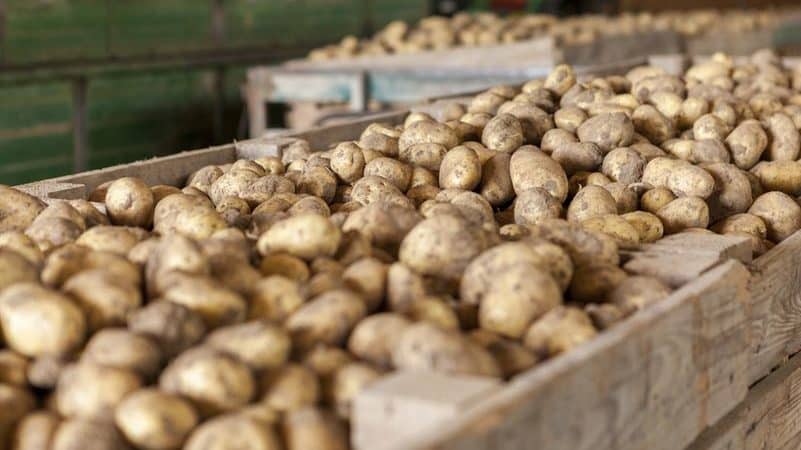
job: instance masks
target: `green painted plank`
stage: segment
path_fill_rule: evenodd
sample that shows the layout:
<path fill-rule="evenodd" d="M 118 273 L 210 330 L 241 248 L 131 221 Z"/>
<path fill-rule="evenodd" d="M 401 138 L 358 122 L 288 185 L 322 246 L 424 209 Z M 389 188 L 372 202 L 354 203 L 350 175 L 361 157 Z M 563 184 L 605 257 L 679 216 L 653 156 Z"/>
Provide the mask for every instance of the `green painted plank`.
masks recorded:
<path fill-rule="evenodd" d="M 71 103 L 72 99 L 70 85 L 64 82 L 51 82 L 51 83 L 28 85 L 0 87 L 0 136 L 4 135 L 3 131 L 13 131 L 24 134 L 24 129 L 32 127 L 51 125 L 57 123 L 69 122 L 72 111 Z"/>
<path fill-rule="evenodd" d="M 373 0 L 371 3 L 371 24 L 377 30 L 394 20 L 399 20 L 411 23 L 415 23 L 422 18 L 429 15 L 430 2 L 427 0 Z"/>
<path fill-rule="evenodd" d="M 107 15 L 106 0 L 52 0 L 48 1 L 20 0 L 6 0 L 5 38 L 3 59 L 6 64 L 16 64 L 60 60 L 69 60 L 104 57 L 107 50 L 106 34 L 107 30 Z"/>
<path fill-rule="evenodd" d="M 110 0 L 110 6 L 110 33 L 110 53 L 116 56 L 161 54 L 179 51 L 188 51 L 214 48 L 211 26 L 212 21 L 211 0 L 142 0 L 130 1 Z"/>
<path fill-rule="evenodd" d="M 0 184 L 19 184 L 43 179 L 70 173 L 73 164 L 71 151 L 72 137 L 69 132 L 12 139 L 0 139 Z"/>
<path fill-rule="evenodd" d="M 260 0 L 227 0 L 224 5 L 226 38 L 226 45 L 231 47 L 244 46 L 264 46 L 268 45 L 299 46 L 320 45 L 349 34 L 360 34 L 365 18 L 361 0 L 314 0 L 292 1 Z"/>

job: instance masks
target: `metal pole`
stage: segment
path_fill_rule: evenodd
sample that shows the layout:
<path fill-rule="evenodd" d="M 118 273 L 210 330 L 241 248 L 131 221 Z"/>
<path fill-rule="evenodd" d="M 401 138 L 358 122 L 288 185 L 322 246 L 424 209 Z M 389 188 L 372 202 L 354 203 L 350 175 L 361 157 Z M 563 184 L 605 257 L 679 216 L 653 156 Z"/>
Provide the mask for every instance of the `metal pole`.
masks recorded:
<path fill-rule="evenodd" d="M 88 125 L 87 102 L 88 80 L 83 77 L 72 80 L 72 92 L 73 106 L 72 117 L 73 139 L 73 168 L 74 172 L 82 172 L 88 170 Z"/>

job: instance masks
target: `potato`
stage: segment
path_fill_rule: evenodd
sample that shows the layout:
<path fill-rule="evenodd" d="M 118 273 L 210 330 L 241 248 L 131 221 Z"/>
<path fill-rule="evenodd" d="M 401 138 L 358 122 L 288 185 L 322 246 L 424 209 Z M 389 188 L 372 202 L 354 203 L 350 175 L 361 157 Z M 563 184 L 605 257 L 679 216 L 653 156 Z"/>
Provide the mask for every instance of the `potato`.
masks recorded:
<path fill-rule="evenodd" d="M 565 171 L 558 163 L 542 152 L 533 147 L 524 146 L 513 154 L 510 161 L 510 172 L 512 184 L 516 194 L 534 187 L 542 188 L 546 190 L 561 203 L 567 198 L 568 188 L 568 180 Z"/>
<path fill-rule="evenodd" d="M 378 371 L 366 364 L 357 362 L 353 362 L 345 365 L 334 372 L 332 376 L 331 383 L 328 390 L 329 403 L 333 405 L 336 412 L 343 420 L 348 420 L 351 416 L 351 405 L 354 398 L 364 389 L 372 383 L 379 379 L 381 375 Z"/>
<path fill-rule="evenodd" d="M 624 114 L 619 112 L 599 114 L 583 122 L 578 128 L 576 133 L 580 142 L 588 142 L 596 144 L 604 155 L 615 148 L 624 147 L 632 143 L 634 132 L 634 126 L 630 118 Z"/>
<path fill-rule="evenodd" d="M 32 265 L 37 269 L 41 267 L 44 261 L 44 255 L 33 240 L 32 240 L 22 232 L 18 231 L 9 231 L 0 233 L 0 249 L 8 249 L 23 257 Z M 24 266 L 24 263 L 19 266 Z"/>
<path fill-rule="evenodd" d="M 223 170 L 217 166 L 205 166 L 189 176 L 187 183 L 187 187 L 193 187 L 205 194 L 208 194 L 211 186 L 214 182 L 224 174 Z"/>
<path fill-rule="evenodd" d="M 640 243 L 651 243 L 661 239 L 664 233 L 664 228 L 660 219 L 655 215 L 651 213 L 643 211 L 635 211 L 619 216 L 635 228 L 638 234 Z"/>
<path fill-rule="evenodd" d="M 551 92 L 555 95 L 560 97 L 566 93 L 572 86 L 576 84 L 576 77 L 571 66 L 565 64 L 561 64 L 556 66 L 546 78 L 543 87 Z"/>
<path fill-rule="evenodd" d="M 573 106 L 569 106 L 558 110 L 554 113 L 554 122 L 556 127 L 569 133 L 575 133 L 581 124 L 588 119 L 586 112 L 580 108 Z"/>
<path fill-rule="evenodd" d="M 32 227 L 38 222 L 47 219 L 61 218 L 73 223 L 79 227 L 82 231 L 86 231 L 86 222 L 83 216 L 67 202 L 62 200 L 52 202 L 41 212 L 32 225 Z"/>
<path fill-rule="evenodd" d="M 561 165 L 568 176 L 583 171 L 594 171 L 601 166 L 604 158 L 598 146 L 592 143 L 564 143 L 553 150 L 551 157 Z"/>
<path fill-rule="evenodd" d="M 438 215 L 426 219 L 420 222 L 410 230 L 401 243 L 399 251 L 399 261 L 421 274 L 446 279 L 456 280 L 460 277 L 468 263 L 488 245 L 487 239 L 483 231 L 471 224 L 466 220 L 453 215 Z"/>
<path fill-rule="evenodd" d="M 635 130 L 644 136 L 650 141 L 655 144 L 659 144 L 673 137 L 676 133 L 673 123 L 656 108 L 650 105 L 640 105 L 632 112 L 632 120 Z"/>
<path fill-rule="evenodd" d="M 642 210 L 655 214 L 660 209 L 677 198 L 669 189 L 662 187 L 657 187 L 648 190 L 641 196 L 640 203 Z"/>
<path fill-rule="evenodd" d="M 162 353 L 156 343 L 145 337 L 121 328 L 106 328 L 95 333 L 89 340 L 81 356 L 81 360 L 95 364 L 115 368 L 133 371 L 145 379 L 151 379 L 161 367 Z"/>
<path fill-rule="evenodd" d="M 499 114 L 490 120 L 483 129 L 481 138 L 483 143 L 488 149 L 499 152 L 509 153 L 513 152 L 525 143 L 525 138 L 520 120 L 511 114 Z"/>
<path fill-rule="evenodd" d="M 601 187 L 589 185 L 583 188 L 578 192 L 570 203 L 567 210 L 567 221 L 580 223 L 590 218 L 610 214 L 617 214 L 617 205 L 615 200 L 609 192 Z"/>
<path fill-rule="evenodd" d="M 306 160 L 312 153 L 309 143 L 302 139 L 297 139 L 289 145 L 281 149 L 281 160 L 284 165 L 287 165 L 296 160 Z"/>
<path fill-rule="evenodd" d="M 159 386 L 165 392 L 182 396 L 190 400 L 196 407 L 201 416 L 208 416 L 240 408 L 249 402 L 256 390 L 252 374 L 246 365 L 228 354 L 206 347 L 196 347 L 181 354 L 168 365 L 160 375 Z"/>
<path fill-rule="evenodd" d="M 476 329 L 471 332 L 469 337 L 491 353 L 493 357 L 497 362 L 504 378 L 508 378 L 525 371 L 531 368 L 537 363 L 538 359 L 534 354 L 518 342 L 513 340 L 504 338 L 494 333 L 480 329 Z"/>
<path fill-rule="evenodd" d="M 670 288 L 656 278 L 645 276 L 632 276 L 625 279 L 616 286 L 609 294 L 608 300 L 619 307 L 625 315 L 638 311 L 669 296 L 671 292 Z"/>
<path fill-rule="evenodd" d="M 284 173 L 284 166 L 279 157 L 273 156 L 265 156 L 252 160 L 257 164 L 261 166 L 264 170 L 266 174 L 279 175 Z"/>
<path fill-rule="evenodd" d="M 562 211 L 562 205 L 544 189 L 536 187 L 520 192 L 514 202 L 514 217 L 515 223 L 523 225 L 533 225 L 544 219 L 551 218 L 560 218 Z"/>
<path fill-rule="evenodd" d="M 524 142 L 539 143 L 544 135 L 547 131 L 554 128 L 553 120 L 549 114 L 535 105 L 527 102 L 519 101 L 511 101 L 502 105 L 498 110 L 498 116 L 506 115 L 510 115 L 516 118 L 519 122 L 522 129 Z M 488 128 L 485 126 L 484 131 Z M 491 121 L 486 126 L 493 122 Z"/>
<path fill-rule="evenodd" d="M 604 263 L 596 263 L 577 267 L 575 271 L 568 290 L 568 297 L 574 301 L 584 303 L 604 301 L 609 294 L 627 275 L 623 270 L 616 266 Z"/>
<path fill-rule="evenodd" d="M 640 242 L 639 233 L 637 229 L 627 221 L 621 217 L 615 214 L 608 214 L 599 216 L 592 217 L 581 222 L 581 226 L 585 229 L 602 233 L 613 237 L 621 248 L 635 248 Z"/>
<path fill-rule="evenodd" d="M 237 414 L 227 414 L 208 420 L 192 431 L 184 447 L 187 450 L 232 450 L 245 448 L 257 450 L 282 450 L 281 442 L 275 430 L 269 425 L 255 418 L 239 413 Z"/>
<path fill-rule="evenodd" d="M 142 305 L 142 297 L 139 288 L 125 279 L 100 269 L 84 270 L 71 278 L 63 285 L 63 290 L 74 298 L 83 311 L 89 330 L 93 331 L 104 327 L 124 324 L 127 315 Z"/>
<path fill-rule="evenodd" d="M 410 319 L 415 322 L 426 322 L 434 324 L 443 329 L 458 330 L 460 326 L 459 318 L 452 306 L 448 304 L 446 300 L 440 297 L 434 295 L 415 299 L 409 306 L 405 312 Z"/>
<path fill-rule="evenodd" d="M 395 367 L 400 370 L 432 371 L 457 374 L 492 376 L 496 377 L 500 375 L 500 371 L 492 357 L 486 350 L 456 331 L 443 329 L 432 324 L 424 322 L 420 322 L 407 327 L 392 347 L 392 360 Z"/>
<path fill-rule="evenodd" d="M 663 223 L 665 234 L 673 234 L 689 228 L 706 228 L 710 221 L 708 204 L 701 198 L 687 196 L 678 198 L 668 203 L 656 211 L 655 214 Z"/>
<path fill-rule="evenodd" d="M 348 349 L 356 356 L 378 367 L 385 369 L 391 369 L 391 350 L 393 343 L 397 341 L 403 332 L 411 323 L 407 318 L 395 313 L 379 313 L 367 317 L 356 325 L 348 340 Z"/>
<path fill-rule="evenodd" d="M 681 163 L 673 166 L 667 176 L 667 188 L 679 197 L 693 197 L 708 198 L 715 190 L 715 179 L 705 170 L 700 167 L 685 163 Z"/>
<path fill-rule="evenodd" d="M 290 363 L 265 374 L 261 381 L 261 389 L 264 393 L 261 402 L 279 412 L 289 412 L 315 405 L 319 400 L 321 390 L 317 376 L 308 368 L 294 363 Z"/>
<path fill-rule="evenodd" d="M 799 153 L 801 150 L 801 136 L 792 119 L 786 114 L 779 112 L 768 117 L 766 121 L 766 126 L 770 143 L 767 149 L 768 153 L 768 158 L 772 161 L 786 161 L 798 159 Z"/>
<path fill-rule="evenodd" d="M 76 241 L 76 243 L 93 249 L 93 250 L 106 251 L 123 255 L 127 255 L 130 251 L 139 241 L 139 236 L 129 228 L 117 226 L 100 225 L 89 229 L 82 234 Z"/>
<path fill-rule="evenodd" d="M 35 197 L 11 187 L 0 185 L 0 232 L 15 231 L 23 231 L 31 225 L 36 217 L 44 210 L 46 205 L 40 200 Z"/>
<path fill-rule="evenodd" d="M 344 232 L 352 231 L 359 231 L 375 246 L 386 248 L 393 248 L 399 245 L 403 238 L 422 218 L 416 211 L 383 201 L 379 201 L 370 204 L 350 214 L 341 228 Z"/>
<path fill-rule="evenodd" d="M 401 133 L 387 125 L 377 123 L 372 123 L 363 132 L 358 142 L 358 146 L 364 149 L 369 149 L 379 152 L 385 156 L 394 157 L 398 156 L 398 139 Z"/>
<path fill-rule="evenodd" d="M 259 252 L 264 255 L 276 252 L 285 252 L 298 257 L 309 260 L 321 256 L 333 256 L 336 251 L 341 239 L 341 233 L 327 218 L 314 214 L 302 214 L 279 221 L 260 237 L 257 244 Z"/>
<path fill-rule="evenodd" d="M 148 228 L 152 222 L 155 203 L 153 194 L 146 184 L 140 178 L 126 177 L 114 181 L 109 186 L 104 200 L 109 218 L 113 224 L 119 225 Z"/>
<path fill-rule="evenodd" d="M 514 190 L 512 184 L 510 173 L 510 155 L 505 153 L 498 153 L 485 162 L 481 169 L 482 178 L 481 179 L 479 192 L 492 206 L 497 207 L 507 204 L 514 196 Z"/>
<path fill-rule="evenodd" d="M 103 366 L 87 362 L 80 363 L 68 365 L 60 374 L 55 392 L 55 399 L 58 412 L 62 415 L 69 418 L 105 418 L 112 414 L 116 406 L 130 393 L 141 387 L 141 378 L 132 371 L 123 369 Z"/>
<path fill-rule="evenodd" d="M 364 171 L 364 154 L 358 144 L 351 142 L 344 142 L 336 146 L 331 155 L 331 170 L 343 181 L 347 183 L 351 183 L 361 178 Z M 394 149 L 397 153 L 397 142 Z M 377 135 L 383 136 L 381 133 Z"/>
<path fill-rule="evenodd" d="M 731 153 L 734 163 L 741 169 L 747 170 L 753 167 L 760 159 L 768 144 L 768 137 L 766 133 L 759 122 L 755 120 L 744 120 L 726 137 L 725 141 Z"/>
<path fill-rule="evenodd" d="M 60 422 L 58 415 L 52 412 L 41 410 L 29 413 L 22 418 L 16 427 L 11 445 L 14 450 L 45 450 L 50 448 L 50 444 Z"/>
<path fill-rule="evenodd" d="M 478 156 L 475 151 L 465 146 L 459 146 L 450 150 L 445 156 L 440 167 L 439 178 L 439 186 L 444 189 L 449 189 L 454 188 L 459 189 L 472 190 L 477 186 L 481 179 L 482 173 L 482 167 Z"/>
<path fill-rule="evenodd" d="M 245 170 L 250 171 L 262 178 L 265 174 L 264 168 L 258 164 L 254 161 L 246 159 L 239 159 L 234 162 L 228 171 Z"/>
<path fill-rule="evenodd" d="M 302 360 L 303 365 L 310 369 L 319 377 L 327 381 L 329 378 L 337 369 L 354 360 L 352 356 L 347 351 L 337 347 L 319 345 L 308 351 L 303 353 Z"/>
<path fill-rule="evenodd" d="M 163 236 L 175 233 L 183 234 L 196 239 L 201 239 L 211 236 L 215 232 L 227 227 L 227 223 L 213 207 L 197 197 L 184 194 L 175 194 L 165 198 L 156 205 L 153 217 L 153 230 Z M 220 196 L 220 201 L 225 197 Z"/>
<path fill-rule="evenodd" d="M 680 113 L 679 111 L 678 123 L 681 129 L 691 128 L 696 120 L 705 114 L 707 114 L 710 110 L 708 102 L 704 98 L 688 96 L 682 103 Z"/>
<path fill-rule="evenodd" d="M 31 283 L 19 283 L 5 289 L 0 296 L 0 322 L 5 343 L 14 350 L 26 356 L 35 357 L 47 354 L 60 355 L 69 353 L 82 344 L 86 327 L 86 322 L 80 309 L 66 297 L 59 293 Z"/>
<path fill-rule="evenodd" d="M 51 446 L 51 450 L 81 450 L 89 448 L 99 450 L 114 450 L 127 449 L 128 447 L 124 439 L 112 423 L 107 420 L 97 418 L 93 419 L 77 418 L 64 420 L 58 427 L 52 439 Z M 89 436 L 91 437 L 91 441 L 87 442 Z"/>
<path fill-rule="evenodd" d="M 397 188 L 399 191 L 404 192 L 409 188 L 412 175 L 412 168 L 409 166 L 395 159 L 387 157 L 379 157 L 366 164 L 364 171 L 364 176 L 378 176 L 384 178 Z"/>
<path fill-rule="evenodd" d="M 166 300 L 182 305 L 198 313 L 203 319 L 206 325 L 210 328 L 240 322 L 245 318 L 247 305 L 243 298 L 235 292 L 226 288 L 213 278 L 206 276 L 190 275 L 174 272 L 168 275 L 162 297 Z"/>
<path fill-rule="evenodd" d="M 698 118 L 693 125 L 693 137 L 698 140 L 703 139 L 709 139 L 724 140 L 731 131 L 726 123 L 714 114 L 708 113 Z"/>
<path fill-rule="evenodd" d="M 308 279 L 310 275 L 308 268 L 303 260 L 295 256 L 284 253 L 273 253 L 263 257 L 260 266 L 260 270 L 263 275 L 268 277 L 272 275 L 280 275 L 295 281 L 304 281 Z"/>
<path fill-rule="evenodd" d="M 611 151 L 603 158 L 602 173 L 611 179 L 626 185 L 638 182 L 641 180 L 646 163 L 645 159 L 636 151 L 630 148 L 622 147 Z"/>
<path fill-rule="evenodd" d="M 761 241 L 767 239 L 767 224 L 760 218 L 750 213 L 734 214 L 712 225 L 711 230 L 719 234 L 746 235 L 751 237 L 754 248 L 759 247 Z"/>
<path fill-rule="evenodd" d="M 166 393 L 154 388 L 144 388 L 136 391 L 127 396 L 117 407 L 114 415 L 115 423 L 126 439 L 139 448 L 150 449 L 179 449 L 192 429 L 197 425 L 199 419 L 196 411 L 190 403 L 178 396 Z"/>
<path fill-rule="evenodd" d="M 550 219 L 542 222 L 531 228 L 531 236 L 543 239 L 558 245 L 568 252 L 575 266 L 581 266 L 593 263 L 603 262 L 615 265 L 619 264 L 618 246 L 615 240 L 607 235 L 582 229 L 578 224 L 571 223 L 561 219 Z"/>
<path fill-rule="evenodd" d="M 39 279 L 38 267 L 31 262 L 22 255 L 11 249 L 0 247 L 0 292 L 13 285 L 19 283 L 36 283 Z"/>
<path fill-rule="evenodd" d="M 714 163 L 701 166 L 715 178 L 715 191 L 708 201 L 710 209 L 710 214 L 713 220 L 734 214 L 745 212 L 753 201 L 750 182 L 745 173 L 732 164 L 720 163 Z"/>
<path fill-rule="evenodd" d="M 60 217 L 52 217 L 40 216 L 25 230 L 25 234 L 36 243 L 40 250 L 44 253 L 48 253 L 53 250 L 73 242 L 80 236 L 83 231 L 80 225 L 73 221 Z"/>
<path fill-rule="evenodd" d="M 303 304 L 305 300 L 296 281 L 280 275 L 271 275 L 257 282 L 250 300 L 248 313 L 248 317 L 252 319 L 264 319 L 276 322 L 283 322 L 290 314 L 296 310 Z"/>
<path fill-rule="evenodd" d="M 550 155 L 558 148 L 564 145 L 578 143 L 578 140 L 574 134 L 561 129 L 551 129 L 544 134 L 541 140 L 540 146 L 542 151 L 549 155 Z"/>
<path fill-rule="evenodd" d="M 286 450 L 303 450 L 307 449 L 324 450 L 345 450 L 349 449 L 347 432 L 344 425 L 332 415 L 320 409 L 310 407 L 291 412 L 285 417 L 283 424 L 283 435 L 285 440 Z"/>
<path fill-rule="evenodd" d="M 28 359 L 12 350 L 5 350 L 0 350 L 0 383 L 23 387 L 28 384 L 27 376 L 27 372 L 29 364 Z"/>
<path fill-rule="evenodd" d="M 274 325 L 261 321 L 256 321 L 220 328 L 211 333 L 206 339 L 205 343 L 210 347 L 234 356 L 254 370 L 260 370 L 274 368 L 281 366 L 288 360 L 291 344 L 290 338 L 286 331 Z"/>
<path fill-rule="evenodd" d="M 533 323 L 526 333 L 523 339 L 523 344 L 541 358 L 548 358 L 565 352 L 595 337 L 597 333 L 588 315 L 579 308 L 561 306 L 553 309 L 537 321 Z"/>
<path fill-rule="evenodd" d="M 603 188 L 609 192 L 614 199 L 617 206 L 618 215 L 637 210 L 639 201 L 637 189 L 635 184 L 625 185 L 618 182 L 608 183 L 603 185 Z"/>
<path fill-rule="evenodd" d="M 387 292 L 386 296 L 390 311 L 401 312 L 407 312 L 410 308 L 412 304 L 416 299 L 427 296 L 427 288 L 422 277 L 404 264 L 397 262 L 390 265 L 387 275 Z"/>
<path fill-rule="evenodd" d="M 499 107 L 509 99 L 496 93 L 487 91 L 489 92 L 484 92 L 477 95 L 473 98 L 468 108 L 468 113 L 487 113 L 493 115 L 497 113 Z"/>
<path fill-rule="evenodd" d="M 290 315 L 286 322 L 286 326 L 292 336 L 293 345 L 300 349 L 308 349 L 317 344 L 321 343 L 333 345 L 339 345 L 343 343 L 352 329 L 367 313 L 364 301 L 358 294 L 348 290 L 337 289 L 326 292 L 312 299 Z"/>
<path fill-rule="evenodd" d="M 362 294 L 369 312 L 375 311 L 381 304 L 385 295 L 388 266 L 375 258 L 367 257 L 354 262 L 342 273 L 342 279 L 347 287 Z"/>
<path fill-rule="evenodd" d="M 788 237 L 801 227 L 801 207 L 789 196 L 781 192 L 773 192 L 764 193 L 755 199 L 753 204 L 747 212 L 762 219 L 765 223 L 767 227 L 767 235 L 770 240 L 777 243 L 780 242 Z"/>
<path fill-rule="evenodd" d="M 403 193 L 388 180 L 382 177 L 374 176 L 366 176 L 354 183 L 351 195 L 352 200 L 366 206 L 372 203 L 379 202 L 387 202 L 411 209 L 413 209 L 413 203 L 403 195 Z"/>
<path fill-rule="evenodd" d="M 254 209 L 277 194 L 288 193 L 295 193 L 296 188 L 293 182 L 287 178 L 279 175 L 266 175 L 258 178 L 249 183 L 244 189 L 232 196 L 221 194 L 224 195 L 214 201 L 218 211 L 222 210 L 221 206 L 231 197 L 243 199 L 247 202 L 249 208 Z M 308 177 L 314 177 L 307 172 L 319 175 L 316 167 L 315 170 L 310 169 L 304 173 L 304 177 Z M 332 177 L 324 168 L 322 171 L 324 178 L 327 174 L 329 185 Z M 298 186 L 298 190 L 305 189 L 309 189 L 307 185 Z M 324 194 L 330 195 L 330 185 Z M 301 181 L 308 183 L 305 178 Z"/>
<path fill-rule="evenodd" d="M 130 314 L 127 319 L 128 327 L 132 332 L 149 337 L 155 341 L 166 357 L 170 357 L 182 352 L 199 341 L 206 332 L 206 327 L 200 315 L 181 305 L 167 301 L 155 301 Z"/>
<path fill-rule="evenodd" d="M 781 160 L 775 161 L 763 161 L 757 164 L 750 171 L 755 175 L 764 189 L 768 191 L 780 191 L 792 196 L 796 196 L 801 195 L 801 163 L 795 161 Z"/>
<path fill-rule="evenodd" d="M 406 150 L 416 145 L 423 144 L 436 144 L 448 149 L 455 147 L 459 144 L 457 135 L 451 128 L 444 124 L 433 121 L 425 120 L 427 121 L 418 121 L 408 125 L 400 135 L 398 145 L 401 155 Z"/>

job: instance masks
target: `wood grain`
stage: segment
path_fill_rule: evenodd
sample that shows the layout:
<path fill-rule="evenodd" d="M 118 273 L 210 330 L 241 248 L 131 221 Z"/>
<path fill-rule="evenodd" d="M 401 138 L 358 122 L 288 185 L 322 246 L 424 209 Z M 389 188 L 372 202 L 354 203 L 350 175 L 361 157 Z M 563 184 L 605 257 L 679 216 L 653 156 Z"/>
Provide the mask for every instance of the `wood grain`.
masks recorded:
<path fill-rule="evenodd" d="M 788 356 L 801 350 L 801 232 L 797 232 L 756 260 L 751 267 L 753 275 L 750 282 L 751 302 L 752 341 L 751 345 L 752 359 L 749 372 L 749 382 L 753 383 L 765 376 Z"/>
<path fill-rule="evenodd" d="M 703 433 L 687 450 L 764 450 L 768 449 L 785 450 L 796 450 L 801 447 L 801 355 L 796 355 L 780 368 L 755 385 L 749 392 L 742 404 L 730 413 L 717 424 Z"/>

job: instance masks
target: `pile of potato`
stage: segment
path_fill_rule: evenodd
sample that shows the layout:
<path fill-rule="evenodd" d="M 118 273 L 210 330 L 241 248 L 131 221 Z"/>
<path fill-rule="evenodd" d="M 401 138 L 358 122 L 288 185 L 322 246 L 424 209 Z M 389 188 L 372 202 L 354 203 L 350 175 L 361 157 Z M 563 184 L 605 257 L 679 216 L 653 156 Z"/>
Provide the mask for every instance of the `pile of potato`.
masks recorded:
<path fill-rule="evenodd" d="M 590 15 L 573 16 L 562 18 L 544 14 L 531 14 L 502 17 L 491 13 L 460 13 L 450 18 L 438 16 L 426 17 L 413 26 L 401 21 L 393 21 L 370 38 L 361 40 L 352 35 L 344 38 L 339 43 L 312 50 L 307 57 L 312 60 L 325 60 L 345 58 L 363 55 L 379 55 L 399 53 L 414 53 L 458 47 L 470 47 L 518 42 L 552 35 L 558 44 L 567 45 L 588 44 L 601 36 L 620 35 L 656 31 L 674 31 L 688 37 L 720 33 L 747 32 L 771 27 L 781 19 L 781 10 L 693 10 L 655 13 L 625 13 L 618 16 Z"/>
<path fill-rule="evenodd" d="M 475 96 L 469 104 L 452 103 L 438 120 L 425 113 L 411 113 L 401 126 L 373 123 L 355 140 L 316 150 L 300 139 L 283 149 L 282 155 L 200 168 L 181 187 L 149 186 L 138 178 L 123 178 L 100 185 L 87 200 L 55 201 L 48 205 L 13 188 L 0 186 L 0 323 L 4 345 L 0 353 L 0 441 L 14 449 L 308 449 L 347 449 L 351 401 L 359 392 L 392 370 L 423 370 L 508 378 L 581 344 L 635 312 L 668 296 L 672 289 L 657 279 L 623 271 L 619 251 L 678 232 L 715 232 L 749 237 L 760 254 L 801 228 L 801 136 L 801 70 L 784 70 L 774 54 L 762 51 L 742 65 L 721 54 L 675 78 L 654 67 L 638 67 L 624 75 L 578 80 L 569 66 L 559 66 L 546 78 L 517 87 L 499 86 Z"/>

